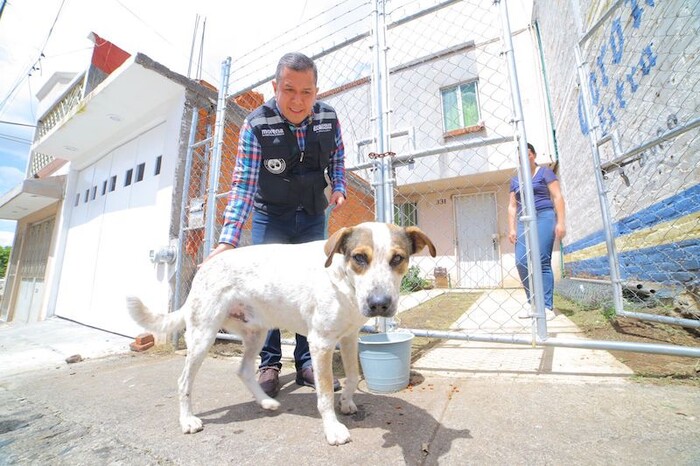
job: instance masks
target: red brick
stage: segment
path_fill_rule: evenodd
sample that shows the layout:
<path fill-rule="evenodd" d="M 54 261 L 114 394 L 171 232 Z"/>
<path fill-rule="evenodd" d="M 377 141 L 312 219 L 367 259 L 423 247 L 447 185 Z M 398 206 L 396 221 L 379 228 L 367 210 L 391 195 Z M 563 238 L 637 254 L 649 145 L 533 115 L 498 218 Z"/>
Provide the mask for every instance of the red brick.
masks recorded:
<path fill-rule="evenodd" d="M 137 352 L 141 352 L 146 350 L 154 346 L 154 342 L 152 341 L 144 344 L 140 344 L 136 342 L 131 343 L 129 348 L 133 351 Z"/>
<path fill-rule="evenodd" d="M 154 338 L 152 334 L 148 333 L 142 333 L 135 338 L 135 343 L 139 345 L 145 345 L 149 343 L 153 343 L 154 342 Z"/>

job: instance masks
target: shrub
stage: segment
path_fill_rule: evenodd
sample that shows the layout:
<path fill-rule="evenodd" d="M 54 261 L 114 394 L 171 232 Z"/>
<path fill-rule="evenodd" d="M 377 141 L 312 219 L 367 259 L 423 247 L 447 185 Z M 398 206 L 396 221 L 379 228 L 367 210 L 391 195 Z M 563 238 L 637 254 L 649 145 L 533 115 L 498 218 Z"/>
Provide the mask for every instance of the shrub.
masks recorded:
<path fill-rule="evenodd" d="M 412 292 L 421 290 L 429 288 L 430 283 L 426 280 L 420 277 L 420 268 L 416 266 L 411 266 L 408 270 L 405 276 L 403 277 L 401 285 L 401 292 Z"/>

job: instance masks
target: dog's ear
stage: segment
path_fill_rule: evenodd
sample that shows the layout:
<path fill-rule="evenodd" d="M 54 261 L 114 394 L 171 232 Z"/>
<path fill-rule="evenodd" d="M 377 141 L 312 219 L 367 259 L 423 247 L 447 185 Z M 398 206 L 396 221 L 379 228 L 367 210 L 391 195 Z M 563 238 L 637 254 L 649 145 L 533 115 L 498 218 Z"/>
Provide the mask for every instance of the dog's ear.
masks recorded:
<path fill-rule="evenodd" d="M 436 248 L 432 242 L 424 232 L 417 227 L 413 226 L 405 227 L 405 232 L 411 239 L 413 245 L 413 249 L 412 254 L 420 252 L 423 248 L 427 246 L 432 257 L 436 257 Z"/>
<path fill-rule="evenodd" d="M 327 259 L 325 263 L 326 268 L 330 266 L 332 262 L 333 256 L 336 253 L 343 253 L 346 239 L 351 232 L 352 229 L 350 228 L 343 227 L 332 235 L 326 242 L 324 246 L 324 251 L 327 256 Z"/>

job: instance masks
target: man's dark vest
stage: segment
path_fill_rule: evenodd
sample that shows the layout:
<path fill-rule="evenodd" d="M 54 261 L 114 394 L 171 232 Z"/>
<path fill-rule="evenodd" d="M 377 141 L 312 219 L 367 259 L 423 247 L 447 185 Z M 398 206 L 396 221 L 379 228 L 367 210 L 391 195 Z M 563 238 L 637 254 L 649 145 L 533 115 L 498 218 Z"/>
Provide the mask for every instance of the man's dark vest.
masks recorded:
<path fill-rule="evenodd" d="M 295 134 L 277 111 L 274 100 L 270 100 L 249 115 L 248 120 L 256 137 L 262 147 L 262 159 L 257 188 L 254 198 L 254 208 L 275 215 L 280 215 L 302 207 L 308 214 L 315 215 L 323 213 L 328 204 L 324 189 L 327 185 L 323 172 L 329 164 L 329 158 L 335 147 L 335 138 L 337 127 L 337 117 L 333 108 L 322 102 L 316 102 L 313 108 L 312 122 L 307 127 L 304 153 L 300 151 Z"/>

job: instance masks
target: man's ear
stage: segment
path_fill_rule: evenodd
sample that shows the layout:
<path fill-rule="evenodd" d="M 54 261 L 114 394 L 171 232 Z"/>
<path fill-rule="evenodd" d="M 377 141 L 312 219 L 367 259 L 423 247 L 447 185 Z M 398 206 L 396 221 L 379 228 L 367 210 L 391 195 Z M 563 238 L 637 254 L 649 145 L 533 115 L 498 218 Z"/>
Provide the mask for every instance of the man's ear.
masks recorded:
<path fill-rule="evenodd" d="M 411 239 L 413 245 L 413 249 L 412 254 L 420 252 L 423 248 L 427 246 L 432 257 L 436 257 L 436 248 L 432 242 L 424 232 L 417 227 L 413 226 L 405 227 L 405 232 Z"/>
<path fill-rule="evenodd" d="M 344 253 L 345 241 L 348 236 L 351 232 L 352 228 L 343 227 L 332 235 L 326 242 L 324 246 L 324 251 L 327 256 L 327 259 L 325 263 L 326 268 L 330 266 L 332 262 L 333 256 L 336 253 Z"/>

